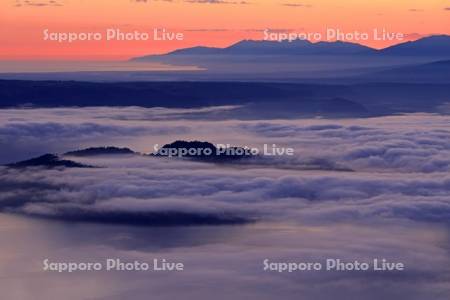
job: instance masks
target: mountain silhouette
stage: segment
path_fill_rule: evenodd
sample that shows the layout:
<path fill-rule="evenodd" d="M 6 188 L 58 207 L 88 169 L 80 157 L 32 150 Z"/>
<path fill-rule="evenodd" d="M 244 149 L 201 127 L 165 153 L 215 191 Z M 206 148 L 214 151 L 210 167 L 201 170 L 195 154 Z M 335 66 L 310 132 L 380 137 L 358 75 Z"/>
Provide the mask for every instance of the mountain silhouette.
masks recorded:
<path fill-rule="evenodd" d="M 109 146 L 105 147 L 92 147 L 84 149 L 66 152 L 64 155 L 71 156 L 79 156 L 81 157 L 86 156 L 107 155 L 114 155 L 131 154 L 135 154 L 135 152 L 128 148 L 121 148 Z"/>
<path fill-rule="evenodd" d="M 239 55 L 308 55 L 380 55 L 431 56 L 450 57 L 450 36 L 446 35 L 436 35 L 416 40 L 399 44 L 379 50 L 374 49 L 360 44 L 340 41 L 328 42 L 319 42 L 313 43 L 306 40 L 284 41 L 280 42 L 276 41 L 243 40 L 228 47 L 222 48 L 208 47 L 200 46 L 180 49 L 161 55 L 149 55 L 140 57 L 132 58 L 133 61 L 145 61 L 159 58 L 204 55 L 228 55 L 232 56 Z"/>
<path fill-rule="evenodd" d="M 74 168 L 92 168 L 92 166 L 86 165 L 69 160 L 65 160 L 60 158 L 56 155 L 52 154 L 46 154 L 41 156 L 27 160 L 11 164 L 6 165 L 7 167 L 14 168 L 38 167 L 55 168 L 55 167 Z"/>
<path fill-rule="evenodd" d="M 155 153 L 150 154 L 151 156 L 160 157 L 169 157 L 188 158 L 201 161 L 226 162 L 249 158 L 254 156 L 249 149 L 240 147 L 235 147 L 219 148 L 212 144 L 213 143 L 198 141 L 187 141 L 179 140 L 165 145 Z"/>
<path fill-rule="evenodd" d="M 427 37 L 414 41 L 412 41 L 399 44 L 378 51 L 382 54 L 387 55 L 416 56 L 431 56 L 446 57 L 450 57 L 450 35 L 436 35 L 434 36 Z"/>
<path fill-rule="evenodd" d="M 229 162 L 252 157 L 254 156 L 249 149 L 240 147 L 235 147 L 219 148 L 209 142 L 193 141 L 185 141 L 179 140 L 165 145 L 156 152 L 148 155 L 155 157 L 171 157 L 186 158 L 209 162 Z M 94 168 L 94 166 L 87 165 L 70 160 L 64 159 L 55 154 L 45 154 L 35 158 L 5 165 L 6 167 L 13 168 L 41 167 L 50 168 L 60 167 L 69 168 Z M 105 155 L 139 154 L 128 148 L 109 147 L 92 147 L 80 150 L 66 152 L 64 155 L 71 156 L 86 157 L 90 156 Z"/>
<path fill-rule="evenodd" d="M 159 57 L 172 56 L 197 55 L 314 55 L 318 54 L 323 55 L 341 55 L 364 54 L 370 54 L 376 50 L 359 44 L 339 41 L 333 42 L 321 42 L 313 43 L 307 40 L 283 41 L 284 42 L 271 41 L 243 40 L 225 48 L 204 47 L 202 46 L 180 49 L 161 55 L 150 55 L 131 59 L 134 60 L 145 60 Z"/>
<path fill-rule="evenodd" d="M 367 53 L 372 51 L 372 49 L 368 47 L 354 43 L 342 42 L 343 41 L 329 42 L 321 42 L 313 43 L 306 40 L 297 40 L 290 42 L 286 41 L 282 42 L 270 41 L 262 41 L 244 40 L 233 45 L 227 48 L 223 49 L 222 54 L 233 54 L 262 55 L 266 54 L 271 55 L 281 54 L 286 55 L 309 55 L 318 54 L 337 55 L 344 54 Z"/>

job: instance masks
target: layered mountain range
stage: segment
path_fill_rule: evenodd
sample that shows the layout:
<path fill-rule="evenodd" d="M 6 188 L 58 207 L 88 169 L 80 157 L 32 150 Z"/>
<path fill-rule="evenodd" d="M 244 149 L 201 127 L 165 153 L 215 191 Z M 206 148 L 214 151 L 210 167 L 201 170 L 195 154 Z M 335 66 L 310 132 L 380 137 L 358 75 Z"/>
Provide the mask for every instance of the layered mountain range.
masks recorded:
<path fill-rule="evenodd" d="M 376 49 L 355 43 L 338 41 L 332 42 L 321 42 L 313 43 L 307 40 L 284 41 L 280 42 L 276 41 L 271 41 L 243 40 L 225 48 L 221 48 L 200 46 L 180 49 L 161 55 L 150 55 L 133 58 L 133 61 L 149 61 L 172 57 L 204 55 L 224 55 L 228 56 L 243 55 L 252 55 L 256 56 L 263 55 L 352 55 L 371 56 L 375 55 L 412 56 L 433 56 L 443 58 L 450 57 L 450 36 L 446 35 L 435 35 L 433 36 L 425 37 L 415 41 L 410 41 L 392 46 L 382 49 Z"/>

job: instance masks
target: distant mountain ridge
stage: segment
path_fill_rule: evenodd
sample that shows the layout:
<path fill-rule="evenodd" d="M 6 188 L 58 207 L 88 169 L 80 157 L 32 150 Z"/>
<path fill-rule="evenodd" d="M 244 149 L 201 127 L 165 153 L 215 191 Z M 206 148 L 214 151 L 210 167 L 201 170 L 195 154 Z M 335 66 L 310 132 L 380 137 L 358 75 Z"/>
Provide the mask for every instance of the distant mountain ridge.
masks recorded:
<path fill-rule="evenodd" d="M 200 46 L 180 49 L 161 55 L 149 55 L 130 59 L 136 61 L 144 61 L 157 58 L 186 56 L 193 55 L 292 55 L 375 55 L 379 54 L 386 55 L 429 56 L 436 55 L 450 57 L 450 35 L 434 35 L 416 40 L 402 43 L 379 50 L 366 46 L 360 44 L 340 41 L 330 42 L 321 42 L 313 43 L 307 40 L 283 41 L 283 42 L 259 40 L 243 40 L 225 48 L 221 48 Z"/>
<path fill-rule="evenodd" d="M 162 55 L 150 55 L 131 59 L 134 60 L 140 60 L 154 57 L 169 56 L 192 55 L 311 55 L 315 54 L 330 55 L 347 55 L 364 53 L 369 54 L 376 50 L 356 43 L 342 42 L 343 41 L 330 42 L 319 42 L 315 43 L 305 40 L 298 40 L 290 42 L 265 41 L 249 40 L 243 40 L 228 47 L 222 48 L 199 46 L 188 48 L 179 49 Z"/>
<path fill-rule="evenodd" d="M 69 160 L 62 159 L 58 156 L 54 154 L 46 154 L 41 156 L 23 161 L 6 165 L 7 167 L 12 168 L 23 168 L 34 167 L 55 168 L 59 167 L 64 168 L 93 168 L 92 166 L 86 165 L 76 162 Z"/>
<path fill-rule="evenodd" d="M 421 56 L 426 56 L 424 55 L 435 56 L 445 56 L 450 57 L 450 35 L 435 35 L 427 37 L 414 41 L 410 41 L 392 46 L 379 50 L 379 53 L 386 55 Z"/>

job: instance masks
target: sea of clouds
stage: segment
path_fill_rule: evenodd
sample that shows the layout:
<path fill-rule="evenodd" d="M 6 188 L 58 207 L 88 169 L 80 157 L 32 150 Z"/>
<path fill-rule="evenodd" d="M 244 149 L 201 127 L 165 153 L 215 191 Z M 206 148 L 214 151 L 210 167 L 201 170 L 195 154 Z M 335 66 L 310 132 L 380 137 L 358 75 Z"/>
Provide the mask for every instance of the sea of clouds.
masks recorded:
<path fill-rule="evenodd" d="M 250 297 L 261 299 L 298 299 L 299 293 L 307 299 L 448 299 L 450 288 L 448 228 L 450 217 L 450 116 L 424 114 L 404 115 L 362 119 L 226 120 L 215 118 L 223 108 L 191 110 L 128 108 L 79 108 L 0 110 L 0 157 L 5 164 L 50 152 L 60 153 L 90 146 L 126 146 L 142 153 L 153 153 L 153 147 L 179 139 L 209 141 L 215 143 L 257 147 L 271 143 L 295 149 L 295 156 L 260 157 L 245 163 L 218 164 L 134 155 L 86 158 L 66 157 L 99 168 L 79 169 L 36 169 L 20 170 L 0 167 L 0 210 L 5 213 L 78 222 L 133 224 L 138 218 L 140 225 L 150 226 L 148 230 L 90 226 L 85 232 L 82 226 L 65 230 L 64 236 L 70 236 L 77 241 L 54 250 L 56 254 L 81 258 L 105 255 L 144 259 L 160 255 L 182 259 L 194 268 L 186 275 L 169 275 L 164 280 L 156 276 L 152 282 L 135 274 L 133 284 L 122 275 L 114 275 L 95 288 L 96 299 L 146 299 L 149 291 L 159 291 L 155 299 L 175 299 L 185 294 L 172 286 L 190 286 L 190 299 L 244 299 Z M 409 266 L 405 274 L 315 274 L 277 275 L 262 273 L 262 260 L 267 257 L 274 259 L 314 260 L 335 257 L 352 260 L 385 257 L 402 261 Z M 220 226 L 211 228 L 159 229 L 152 228 L 152 218 L 163 215 L 188 217 L 192 225 L 206 217 L 218 225 L 239 219 L 239 226 Z M 69 289 L 65 276 L 54 292 L 62 294 Z M 96 239 L 85 238 L 96 230 L 100 231 Z M 45 299 L 45 292 L 34 286 L 36 293 Z M 76 277 L 85 285 L 88 277 Z"/>
<path fill-rule="evenodd" d="M 394 116 L 365 119 L 309 119 L 264 121 L 214 120 L 213 116 L 230 107 L 197 110 L 167 109 L 115 108 L 14 109 L 0 111 L 0 156 L 5 163 L 53 152 L 64 152 L 91 146 L 126 146 L 144 154 L 154 152 L 154 147 L 179 139 L 209 141 L 214 143 L 262 148 L 264 144 L 295 148 L 294 156 L 261 156 L 248 161 L 223 165 L 182 160 L 158 158 L 139 155 L 74 159 L 87 164 L 102 167 L 95 169 L 72 169 L 60 170 L 36 169 L 27 171 L 4 168 L 0 176 L 0 201 L 2 210 L 47 216 L 76 216 L 111 214 L 142 214 L 156 212 L 201 213 L 226 216 L 231 215 L 251 221 L 267 218 L 301 220 L 330 220 L 351 218 L 392 217 L 447 222 L 450 212 L 448 197 L 450 190 L 450 131 L 447 127 L 450 117 L 426 114 Z"/>

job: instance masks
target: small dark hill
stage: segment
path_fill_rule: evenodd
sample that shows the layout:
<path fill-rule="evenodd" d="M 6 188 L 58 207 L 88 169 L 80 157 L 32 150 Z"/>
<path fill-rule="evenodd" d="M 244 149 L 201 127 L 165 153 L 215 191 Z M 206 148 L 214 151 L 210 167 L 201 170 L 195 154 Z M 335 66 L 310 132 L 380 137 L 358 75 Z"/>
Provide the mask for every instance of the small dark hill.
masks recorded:
<path fill-rule="evenodd" d="M 59 167 L 70 168 L 92 168 L 92 166 L 86 165 L 69 160 L 65 160 L 61 159 L 56 155 L 52 154 L 46 154 L 41 156 L 27 160 L 11 164 L 6 165 L 7 167 L 14 168 L 40 167 L 51 168 Z"/>
<path fill-rule="evenodd" d="M 171 157 L 186 158 L 203 161 L 218 162 L 229 162 L 242 159 L 254 157 L 254 156 L 250 151 L 250 149 L 239 147 L 218 148 L 210 142 L 192 141 L 183 141 L 179 140 L 165 145 L 155 153 L 151 154 L 151 156 L 162 157 Z"/>
<path fill-rule="evenodd" d="M 135 152 L 128 148 L 121 148 L 109 146 L 105 147 L 92 147 L 80 150 L 70 151 L 65 153 L 64 155 L 71 156 L 87 157 L 88 156 L 109 155 L 115 155 L 132 154 L 136 154 Z"/>

